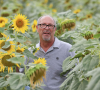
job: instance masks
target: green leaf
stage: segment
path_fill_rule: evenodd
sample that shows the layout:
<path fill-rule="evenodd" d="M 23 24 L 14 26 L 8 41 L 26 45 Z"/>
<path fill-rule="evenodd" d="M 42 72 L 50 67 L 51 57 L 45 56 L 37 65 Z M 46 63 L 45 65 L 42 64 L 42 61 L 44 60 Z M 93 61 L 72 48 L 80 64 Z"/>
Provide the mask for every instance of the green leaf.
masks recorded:
<path fill-rule="evenodd" d="M 9 59 L 7 59 L 7 61 L 11 61 L 13 63 L 19 63 L 24 64 L 25 60 L 25 58 L 23 57 L 13 57 Z"/>
<path fill-rule="evenodd" d="M 24 39 L 26 38 L 20 35 L 17 35 L 16 41 L 21 43 L 25 42 L 26 39 Z"/>
<path fill-rule="evenodd" d="M 77 63 L 77 59 L 71 60 L 70 61 L 71 57 L 68 57 L 68 58 L 64 60 L 62 68 L 64 73 L 65 72 L 68 70 L 72 69 L 75 65 Z"/>
<path fill-rule="evenodd" d="M 96 34 L 92 37 L 97 38 L 99 38 L 100 36 L 100 34 Z"/>
<path fill-rule="evenodd" d="M 89 82 L 83 79 L 80 83 L 80 85 L 79 85 L 77 90 L 85 90 L 86 87 L 88 83 Z M 95 90 L 97 90 L 96 88 Z"/>
<path fill-rule="evenodd" d="M 70 90 L 77 90 L 80 83 L 79 80 L 79 78 L 77 78 L 77 75 L 74 75 L 73 80 L 70 87 Z"/>
<path fill-rule="evenodd" d="M 94 56 L 92 56 L 89 54 L 90 55 L 86 55 L 83 59 L 82 61 L 83 67 L 82 68 L 87 71 L 91 70 L 97 66 L 99 62 L 99 56 L 98 55 Z"/>
<path fill-rule="evenodd" d="M 90 71 L 84 75 L 87 77 L 92 76 L 92 77 L 88 85 L 87 86 L 86 90 L 100 90 L 100 67 L 99 67 L 95 69 Z"/>
<path fill-rule="evenodd" d="M 1 28 L 0 26 L 0 32 L 3 33 L 4 29 L 5 28 Z"/>
<path fill-rule="evenodd" d="M 4 46 L 1 48 L 5 48 L 3 49 L 10 47 L 10 42 L 8 41 L 6 41 Z"/>
<path fill-rule="evenodd" d="M 24 85 L 25 87 L 24 83 L 25 81 L 23 77 L 24 77 L 24 74 L 22 73 L 14 73 L 10 74 L 7 75 L 9 75 L 9 79 L 8 77 L 7 81 L 9 84 L 12 90 L 13 88 L 14 90 L 17 89 L 21 90 L 20 87 L 21 89 Z M 24 82 L 23 83 L 23 81 L 24 81 Z M 27 82 L 27 81 L 26 80 L 26 82 Z"/>
<path fill-rule="evenodd" d="M 3 86 L 7 86 L 7 83 L 5 79 L 3 78 L 5 77 L 0 77 L 0 88 L 5 87 Z"/>
<path fill-rule="evenodd" d="M 69 81 L 71 81 L 73 77 L 73 74 L 71 74 L 60 86 L 60 88 L 65 87 L 65 85 L 67 85 Z"/>
<path fill-rule="evenodd" d="M 30 57 L 34 59 L 37 58 L 27 49 L 25 49 L 23 53 L 25 56 Z"/>

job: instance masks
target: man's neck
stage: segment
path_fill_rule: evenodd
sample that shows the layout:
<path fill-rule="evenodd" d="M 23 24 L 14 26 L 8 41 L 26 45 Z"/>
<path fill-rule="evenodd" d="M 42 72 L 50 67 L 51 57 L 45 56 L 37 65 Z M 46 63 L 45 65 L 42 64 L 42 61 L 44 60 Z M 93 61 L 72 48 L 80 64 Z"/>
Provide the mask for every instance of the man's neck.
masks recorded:
<path fill-rule="evenodd" d="M 40 45 L 45 52 L 53 45 L 54 41 L 54 40 L 50 41 L 45 41 L 41 42 L 40 40 Z"/>

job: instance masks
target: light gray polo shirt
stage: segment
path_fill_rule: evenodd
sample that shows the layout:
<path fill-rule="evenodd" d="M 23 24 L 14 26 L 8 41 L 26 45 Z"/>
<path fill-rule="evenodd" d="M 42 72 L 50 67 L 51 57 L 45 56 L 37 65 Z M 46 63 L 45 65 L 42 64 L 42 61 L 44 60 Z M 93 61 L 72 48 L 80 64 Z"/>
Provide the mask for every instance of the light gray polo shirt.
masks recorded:
<path fill-rule="evenodd" d="M 49 66 L 49 67 L 46 73 L 46 80 L 44 80 L 44 84 L 47 86 L 43 86 L 43 89 L 46 90 L 57 90 L 61 89 L 59 87 L 63 82 L 65 79 L 65 77 L 61 77 L 60 74 L 62 71 L 62 64 L 65 59 L 69 56 L 72 56 L 72 58 L 75 54 L 75 52 L 69 52 L 70 49 L 72 45 L 68 43 L 61 41 L 55 37 L 55 40 L 53 45 L 49 48 L 47 52 L 44 51 L 40 46 L 40 43 L 39 43 L 35 46 L 38 48 L 39 46 L 40 48 L 41 49 L 34 54 L 38 57 L 45 58 L 45 59 L 47 62 L 47 66 Z"/>

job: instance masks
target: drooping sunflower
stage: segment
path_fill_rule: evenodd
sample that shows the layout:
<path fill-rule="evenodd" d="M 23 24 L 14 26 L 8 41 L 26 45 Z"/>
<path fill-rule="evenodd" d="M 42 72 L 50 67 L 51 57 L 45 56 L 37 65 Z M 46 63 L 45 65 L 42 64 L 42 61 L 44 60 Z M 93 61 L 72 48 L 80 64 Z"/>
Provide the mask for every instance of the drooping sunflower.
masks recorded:
<path fill-rule="evenodd" d="M 28 18 L 24 16 L 26 15 L 18 14 L 16 17 L 16 14 L 14 18 L 16 18 L 11 21 L 13 21 L 13 25 L 11 26 L 14 26 L 14 30 L 16 30 L 16 32 L 20 32 L 24 33 L 26 33 L 24 32 L 28 30 L 28 26 L 26 25 L 29 25 L 28 21 L 29 20 L 25 18 Z"/>
<path fill-rule="evenodd" d="M 32 30 L 33 32 L 37 32 L 36 31 L 37 20 L 35 20 L 33 21 Z"/>
<path fill-rule="evenodd" d="M 3 48 L 3 47 L 5 44 L 6 40 L 0 40 L 0 49 L 4 49 L 3 50 L 8 52 L 6 53 L 10 53 L 15 52 L 15 46 L 13 41 L 9 41 L 10 44 L 7 48 Z"/>
<path fill-rule="evenodd" d="M 44 59 L 40 58 L 39 59 L 34 61 L 33 65 L 35 65 L 33 67 L 31 66 L 26 73 L 27 77 L 30 79 L 30 83 L 33 89 L 34 88 L 35 88 L 36 85 L 41 85 L 41 84 L 43 81 L 43 76 L 46 80 L 46 69 L 47 71 L 46 64 L 46 60 L 43 58 Z"/>
<path fill-rule="evenodd" d="M 0 17 L 0 27 L 4 27 L 7 22 L 8 22 L 8 19 L 3 17 Z"/>
<path fill-rule="evenodd" d="M 13 72 L 13 67 L 12 66 L 16 65 L 17 67 L 21 67 L 17 64 L 15 64 L 10 61 L 7 61 L 7 59 L 9 59 L 16 56 L 15 55 L 14 53 L 12 54 L 5 53 L 1 55 L 3 56 L 0 57 L 0 65 L 1 71 L 5 72 L 4 71 L 6 66 L 8 69 L 8 74 L 10 71 Z"/>

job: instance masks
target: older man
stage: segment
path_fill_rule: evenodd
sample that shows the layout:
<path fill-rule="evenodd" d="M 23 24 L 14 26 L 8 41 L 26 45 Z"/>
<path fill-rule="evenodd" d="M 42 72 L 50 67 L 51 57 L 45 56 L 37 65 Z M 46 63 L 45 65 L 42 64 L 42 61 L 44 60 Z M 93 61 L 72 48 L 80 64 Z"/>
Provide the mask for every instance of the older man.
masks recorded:
<path fill-rule="evenodd" d="M 71 47 L 72 46 L 68 43 L 61 41 L 56 37 L 54 36 L 56 29 L 56 21 L 49 15 L 45 15 L 43 16 L 38 19 L 38 23 L 36 27 L 37 29 L 38 35 L 39 33 L 40 42 L 36 45 L 38 49 L 39 46 L 40 48 L 40 50 L 35 53 L 35 56 L 39 57 L 44 58 L 47 60 L 47 66 L 49 66 L 48 71 L 46 73 L 46 80 L 44 80 L 45 87 L 44 85 L 43 88 L 45 90 L 57 90 L 61 89 L 59 88 L 61 84 L 62 84 L 65 79 L 65 77 L 61 77 L 60 74 L 62 71 L 62 64 L 65 59 L 69 56 L 73 56 L 72 57 L 76 54 L 73 52 L 69 52 L 69 51 Z"/>

